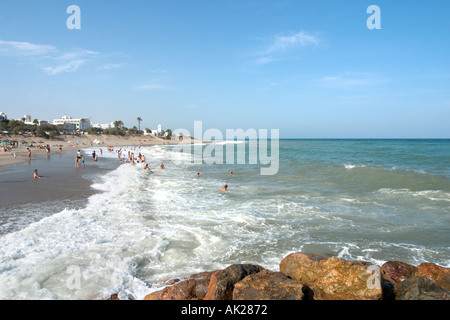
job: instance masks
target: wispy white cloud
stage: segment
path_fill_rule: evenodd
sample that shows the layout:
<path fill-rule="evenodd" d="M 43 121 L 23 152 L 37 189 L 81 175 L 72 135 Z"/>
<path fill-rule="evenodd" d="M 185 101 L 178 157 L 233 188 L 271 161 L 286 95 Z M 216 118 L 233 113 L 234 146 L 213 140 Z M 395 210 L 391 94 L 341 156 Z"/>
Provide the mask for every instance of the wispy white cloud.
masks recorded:
<path fill-rule="evenodd" d="M 0 40 L 0 52 L 6 53 L 6 54 L 31 56 L 47 54 L 51 52 L 58 51 L 54 46 L 49 45 L 35 44 L 27 42 L 11 41 L 6 41 Z"/>
<path fill-rule="evenodd" d="M 46 74 L 54 76 L 61 73 L 72 72 L 79 70 L 81 66 L 94 59 L 104 56 L 99 52 L 91 50 L 81 49 L 62 50 L 52 45 L 39 44 L 35 44 L 27 42 L 13 41 L 8 41 L 0 40 L 0 55 L 4 55 L 17 57 L 19 60 L 29 62 L 37 67 L 42 69 Z M 111 64 L 103 66 L 106 69 L 117 68 L 120 64 Z"/>
<path fill-rule="evenodd" d="M 91 58 L 100 54 L 101 53 L 89 50 L 80 50 L 79 49 L 66 52 L 59 52 L 56 54 L 51 56 L 47 56 L 47 64 L 52 64 L 52 66 L 46 66 L 42 68 L 47 74 L 51 75 L 55 75 L 61 73 L 69 72 L 73 72 L 77 71 L 80 67 L 91 59 Z"/>
<path fill-rule="evenodd" d="M 303 31 L 288 35 L 277 35 L 273 37 L 273 41 L 270 44 L 266 49 L 264 53 L 268 54 L 284 52 L 290 50 L 300 47 L 311 45 L 317 45 L 319 42 L 318 38 L 314 36 Z"/>
<path fill-rule="evenodd" d="M 293 55 L 297 54 L 299 49 L 309 46 L 320 44 L 320 39 L 316 36 L 304 31 L 286 34 L 278 34 L 266 39 L 266 44 L 259 50 L 251 54 L 254 63 L 259 64 L 265 64 L 280 60 L 284 60 Z"/>
<path fill-rule="evenodd" d="M 59 73 L 66 72 L 73 72 L 77 70 L 82 65 L 87 61 L 84 60 L 72 60 L 62 64 L 52 67 L 44 67 L 44 71 L 48 74 L 51 75 L 55 75 Z"/>

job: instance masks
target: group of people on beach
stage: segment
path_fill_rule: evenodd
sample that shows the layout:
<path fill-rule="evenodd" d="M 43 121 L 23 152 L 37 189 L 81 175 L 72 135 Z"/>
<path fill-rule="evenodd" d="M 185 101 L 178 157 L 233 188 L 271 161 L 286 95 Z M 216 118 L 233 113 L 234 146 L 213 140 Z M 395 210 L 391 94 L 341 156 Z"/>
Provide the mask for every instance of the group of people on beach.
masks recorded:
<path fill-rule="evenodd" d="M 152 173 L 151 169 L 147 163 L 145 163 L 146 159 L 144 155 L 140 153 L 136 158 L 134 152 L 128 151 L 127 153 L 127 157 L 122 157 L 122 147 L 117 152 L 119 160 L 124 163 L 129 163 L 132 165 L 137 165 L 137 163 L 144 163 L 143 170 L 148 170 Z M 82 150 L 78 150 L 74 158 L 75 160 L 75 167 L 78 168 L 80 164 L 85 168 L 85 158 L 81 151 Z M 92 152 L 92 157 L 94 164 L 98 159 L 98 154 L 94 149 Z M 37 169 L 35 169 L 33 175 L 34 179 L 38 179 L 43 178 L 39 174 Z M 228 189 L 228 185 L 226 184 L 220 188 L 221 191 L 225 191 Z M 107 146 L 107 151 L 114 152 L 114 147 Z M 28 157 L 31 160 L 31 150 L 27 147 Z M 159 168 L 164 170 L 165 166 L 162 161 Z M 229 175 L 235 174 L 229 169 Z M 101 147 L 99 151 L 102 156 L 103 152 Z M 48 146 L 47 155 L 50 151 L 50 147 Z M 200 177 L 199 171 L 196 175 L 196 177 Z M 63 148 L 60 145 L 60 154 Z M 135 148 L 131 150 L 135 151 Z"/>
<path fill-rule="evenodd" d="M 82 167 L 85 167 L 85 158 L 83 154 L 82 155 L 81 150 L 78 150 L 76 155 L 75 156 L 75 167 L 78 168 L 80 163 L 81 163 Z M 92 152 L 92 155 L 93 163 L 96 163 L 98 160 L 98 155 L 94 149 Z M 104 154 L 103 153 L 102 149 L 100 147 L 100 155 Z"/>
<path fill-rule="evenodd" d="M 76 155 L 75 156 L 75 167 L 78 168 L 80 163 L 82 164 L 82 167 L 85 167 L 85 158 L 83 154 L 82 154 L 80 150 L 78 150 Z"/>

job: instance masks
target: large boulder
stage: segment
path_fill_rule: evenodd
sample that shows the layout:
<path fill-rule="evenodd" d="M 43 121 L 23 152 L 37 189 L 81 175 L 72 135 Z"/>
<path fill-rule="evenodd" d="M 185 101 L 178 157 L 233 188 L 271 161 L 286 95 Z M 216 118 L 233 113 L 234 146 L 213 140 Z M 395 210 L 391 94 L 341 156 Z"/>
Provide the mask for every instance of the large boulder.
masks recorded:
<path fill-rule="evenodd" d="M 446 268 L 432 263 L 421 263 L 417 268 L 416 276 L 424 276 L 434 281 L 438 285 L 444 289 L 450 290 L 450 268 Z"/>
<path fill-rule="evenodd" d="M 280 264 L 280 271 L 291 278 L 300 282 L 306 285 L 312 289 L 314 293 L 314 299 L 323 300 L 379 300 L 383 298 L 382 289 L 382 280 L 380 268 L 361 261 L 350 262 L 343 259 L 334 257 L 328 258 L 315 254 L 293 253 L 284 258 Z"/>
<path fill-rule="evenodd" d="M 312 300 L 312 292 L 310 288 L 297 281 L 289 278 L 284 274 L 280 272 L 275 272 L 267 270 L 263 270 L 257 273 L 249 275 L 235 285 L 233 292 L 233 300 Z"/>
<path fill-rule="evenodd" d="M 260 266 L 251 264 L 236 264 L 230 266 L 225 269 L 214 272 L 211 276 L 211 280 L 208 287 L 206 295 L 204 300 L 232 300 L 232 296 L 235 284 L 245 278 L 246 276 L 257 273 L 265 269 Z"/>
<path fill-rule="evenodd" d="M 432 280 L 426 277 L 422 276 L 416 276 L 407 279 L 402 282 L 398 287 L 396 291 L 396 299 L 399 300 L 450 300 L 450 292 L 444 289 L 439 286 Z"/>
<path fill-rule="evenodd" d="M 396 284 L 400 283 L 410 277 L 414 276 L 417 270 L 417 267 L 411 265 L 404 262 L 398 261 L 389 261 L 385 263 L 384 263 L 381 268 L 383 269 Z"/>
<path fill-rule="evenodd" d="M 207 290 L 210 280 L 211 276 L 215 271 L 205 272 L 191 275 L 188 280 L 182 281 L 158 291 L 149 294 L 145 296 L 144 300 L 203 300 L 206 294 Z"/>

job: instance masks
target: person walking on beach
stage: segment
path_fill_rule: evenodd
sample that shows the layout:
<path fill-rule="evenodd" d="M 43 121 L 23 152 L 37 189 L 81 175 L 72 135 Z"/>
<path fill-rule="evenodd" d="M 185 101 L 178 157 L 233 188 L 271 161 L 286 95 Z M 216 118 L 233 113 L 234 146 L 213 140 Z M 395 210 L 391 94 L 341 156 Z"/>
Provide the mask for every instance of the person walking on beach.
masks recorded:
<path fill-rule="evenodd" d="M 75 158 L 75 167 L 78 168 L 79 166 L 80 161 L 81 163 L 81 154 L 80 150 L 78 150 L 76 155 Z"/>
<path fill-rule="evenodd" d="M 39 170 L 35 169 L 33 175 L 34 179 L 39 179 L 43 177 L 39 176 L 38 171 Z"/>
<path fill-rule="evenodd" d="M 31 159 L 31 150 L 28 148 L 27 147 L 28 159 Z"/>
<path fill-rule="evenodd" d="M 96 154 L 95 149 L 92 153 L 93 163 L 95 163 L 96 159 Z"/>

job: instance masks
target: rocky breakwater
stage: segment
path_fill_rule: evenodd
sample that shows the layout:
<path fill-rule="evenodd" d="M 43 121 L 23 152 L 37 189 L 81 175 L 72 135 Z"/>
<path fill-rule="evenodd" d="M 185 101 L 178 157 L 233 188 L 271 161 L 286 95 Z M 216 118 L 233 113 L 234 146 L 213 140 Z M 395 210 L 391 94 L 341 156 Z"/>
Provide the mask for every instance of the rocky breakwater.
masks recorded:
<path fill-rule="evenodd" d="M 283 259 L 280 264 L 280 272 L 275 272 L 254 264 L 234 264 L 224 269 L 194 274 L 188 279 L 147 295 L 144 300 L 384 300 L 450 300 L 450 269 L 439 266 L 432 263 L 423 263 L 416 267 L 400 261 L 388 261 L 380 267 L 363 261 L 349 261 L 335 257 L 325 257 L 317 254 L 293 253 Z"/>

